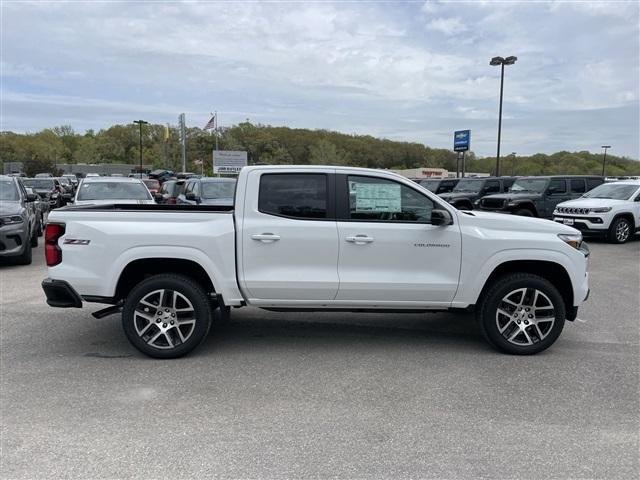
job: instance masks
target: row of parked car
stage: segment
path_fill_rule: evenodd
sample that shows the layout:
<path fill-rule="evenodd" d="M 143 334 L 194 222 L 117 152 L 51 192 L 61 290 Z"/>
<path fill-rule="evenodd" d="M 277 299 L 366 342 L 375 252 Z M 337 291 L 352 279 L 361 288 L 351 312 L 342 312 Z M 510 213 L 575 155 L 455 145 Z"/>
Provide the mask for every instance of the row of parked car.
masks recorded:
<path fill-rule="evenodd" d="M 580 230 L 586 235 L 603 237 L 614 243 L 624 243 L 636 232 L 640 231 L 640 180 L 626 180 L 606 183 L 603 176 L 554 176 L 510 177 L 498 177 L 452 178 L 417 180 L 420 185 L 437 194 L 460 210 L 476 210 L 505 213 L 550 219 L 572 226 Z"/>
<path fill-rule="evenodd" d="M 43 227 L 51 210 L 70 204 L 80 206 L 92 205 L 96 206 L 115 203 L 162 204 L 198 204 L 232 206 L 236 180 L 232 178 L 202 178 L 194 176 L 189 178 L 168 180 L 161 184 L 159 179 L 118 176 L 120 177 L 89 175 L 82 179 L 78 179 L 74 176 L 54 177 L 45 174 L 32 178 L 26 178 L 18 176 L 0 176 L 0 258 L 12 258 L 17 264 L 30 264 L 32 260 L 32 248 L 38 246 L 38 239 L 43 233 Z"/>

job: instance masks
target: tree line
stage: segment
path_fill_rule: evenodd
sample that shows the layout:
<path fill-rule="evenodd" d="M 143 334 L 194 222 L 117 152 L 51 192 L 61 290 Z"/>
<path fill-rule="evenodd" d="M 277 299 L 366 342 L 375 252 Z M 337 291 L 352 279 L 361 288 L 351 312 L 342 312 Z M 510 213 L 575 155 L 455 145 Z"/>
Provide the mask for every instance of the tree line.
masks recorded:
<path fill-rule="evenodd" d="M 364 135 L 352 135 L 326 130 L 299 129 L 255 124 L 246 121 L 233 126 L 218 129 L 216 134 L 197 128 L 188 128 L 186 132 L 187 171 L 200 171 L 200 162 L 204 162 L 206 172 L 211 172 L 211 156 L 217 140 L 219 149 L 248 151 L 249 164 L 326 164 L 391 169 L 405 169 L 427 167 L 440 167 L 455 172 L 457 155 L 452 150 L 432 148 L 419 143 L 395 141 Z M 120 163 L 137 165 L 139 158 L 139 130 L 137 125 L 129 124 L 78 133 L 69 125 L 23 134 L 6 131 L 0 133 L 0 161 L 5 162 L 23 162 L 26 175 L 44 172 L 55 172 L 59 163 Z M 550 155 L 508 156 L 501 158 L 503 175 L 600 174 L 602 167 L 602 155 L 598 153 L 561 151 Z M 179 171 L 182 164 L 178 129 L 157 124 L 143 126 L 142 153 L 144 163 L 155 167 Z M 607 176 L 640 175 L 640 162 L 629 158 L 607 155 Z M 467 152 L 466 170 L 470 172 L 494 172 L 495 157 L 477 158 L 473 152 Z"/>

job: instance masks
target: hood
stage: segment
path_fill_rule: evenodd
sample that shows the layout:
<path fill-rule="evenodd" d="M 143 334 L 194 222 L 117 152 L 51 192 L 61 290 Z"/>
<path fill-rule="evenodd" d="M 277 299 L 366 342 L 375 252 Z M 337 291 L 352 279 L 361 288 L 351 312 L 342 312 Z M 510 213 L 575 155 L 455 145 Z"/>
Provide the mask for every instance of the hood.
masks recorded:
<path fill-rule="evenodd" d="M 200 204 L 207 205 L 233 206 L 234 204 L 234 199 L 232 198 L 214 198 L 216 199 L 208 198 L 203 198 Z"/>
<path fill-rule="evenodd" d="M 0 216 L 13 215 L 20 214 L 22 209 L 21 203 L 17 201 L 2 201 L 0 204 Z"/>
<path fill-rule="evenodd" d="M 447 201 L 450 201 L 451 199 L 462 198 L 467 198 L 474 197 L 479 195 L 479 192 L 451 192 L 447 193 L 444 193 L 437 195 L 441 198 Z"/>
<path fill-rule="evenodd" d="M 593 208 L 612 207 L 614 206 L 628 204 L 629 200 L 606 199 L 598 198 L 578 198 L 580 199 L 571 200 L 563 202 L 558 204 L 557 207 L 584 208 Z"/>
<path fill-rule="evenodd" d="M 514 192 L 505 192 L 507 193 L 495 194 L 489 195 L 482 198 L 488 198 L 504 200 L 511 200 L 526 199 L 539 198 L 543 195 L 541 193 L 531 192 L 516 193 Z"/>
<path fill-rule="evenodd" d="M 150 199 L 148 200 L 141 200 L 119 199 L 105 199 L 103 200 L 80 200 L 73 203 L 74 206 L 93 205 L 112 205 L 116 204 L 120 205 L 133 204 L 155 204 L 156 202 Z"/>
<path fill-rule="evenodd" d="M 511 230 L 521 232 L 546 233 L 559 234 L 575 234 L 580 233 L 578 230 L 560 223 L 549 220 L 531 217 L 520 216 L 474 210 L 467 213 L 459 211 L 457 216 L 461 224 L 467 226 L 477 226 L 484 229 L 500 231 Z"/>

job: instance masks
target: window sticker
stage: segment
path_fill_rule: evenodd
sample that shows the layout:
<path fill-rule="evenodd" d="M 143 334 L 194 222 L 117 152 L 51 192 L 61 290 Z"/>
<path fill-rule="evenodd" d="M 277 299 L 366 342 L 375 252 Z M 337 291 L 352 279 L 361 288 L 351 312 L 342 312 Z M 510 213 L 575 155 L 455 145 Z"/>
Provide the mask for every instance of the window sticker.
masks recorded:
<path fill-rule="evenodd" d="M 356 196 L 355 209 L 357 213 L 372 212 L 401 212 L 401 186 L 398 184 L 387 184 L 355 183 L 355 192 Z"/>

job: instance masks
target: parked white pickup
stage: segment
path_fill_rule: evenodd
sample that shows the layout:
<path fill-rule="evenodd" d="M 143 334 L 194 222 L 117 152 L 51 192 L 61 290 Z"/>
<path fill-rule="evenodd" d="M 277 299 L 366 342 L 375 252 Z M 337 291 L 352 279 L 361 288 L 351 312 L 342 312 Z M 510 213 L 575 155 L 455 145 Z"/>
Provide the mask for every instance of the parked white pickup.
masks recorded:
<path fill-rule="evenodd" d="M 177 357 L 191 351 L 206 337 L 214 309 L 248 305 L 276 310 L 398 310 L 405 311 L 474 309 L 486 338 L 494 347 L 510 353 L 531 354 L 547 348 L 558 338 L 566 319 L 574 320 L 578 307 L 588 296 L 587 251 L 579 231 L 552 221 L 482 212 L 459 211 L 409 179 L 385 171 L 338 167 L 257 166 L 244 168 L 238 178 L 234 207 L 170 205 L 123 205 L 61 208 L 50 215 L 46 239 L 48 278 L 42 283 L 50 306 L 81 307 L 83 301 L 114 304 L 109 313 L 122 309 L 123 327 L 134 347 L 154 357 Z"/>

